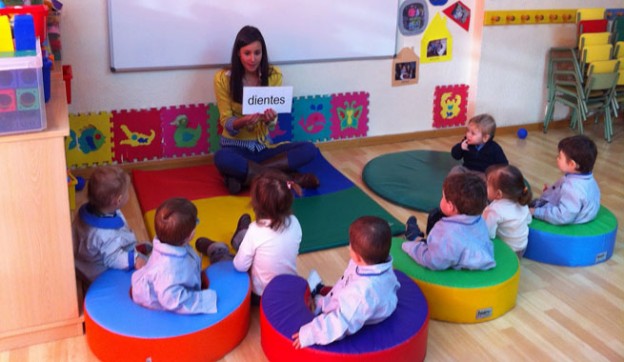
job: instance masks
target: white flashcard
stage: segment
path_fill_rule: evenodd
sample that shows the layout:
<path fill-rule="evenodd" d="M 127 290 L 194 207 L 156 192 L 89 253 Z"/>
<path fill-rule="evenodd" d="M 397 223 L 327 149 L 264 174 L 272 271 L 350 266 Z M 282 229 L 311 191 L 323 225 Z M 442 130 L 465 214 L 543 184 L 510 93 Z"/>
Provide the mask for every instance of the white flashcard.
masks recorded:
<path fill-rule="evenodd" d="M 243 87 L 243 93 L 242 106 L 244 115 L 260 113 L 267 109 L 271 108 L 278 113 L 291 113 L 292 109 L 292 102 L 293 86 L 281 86 L 279 87 Z"/>

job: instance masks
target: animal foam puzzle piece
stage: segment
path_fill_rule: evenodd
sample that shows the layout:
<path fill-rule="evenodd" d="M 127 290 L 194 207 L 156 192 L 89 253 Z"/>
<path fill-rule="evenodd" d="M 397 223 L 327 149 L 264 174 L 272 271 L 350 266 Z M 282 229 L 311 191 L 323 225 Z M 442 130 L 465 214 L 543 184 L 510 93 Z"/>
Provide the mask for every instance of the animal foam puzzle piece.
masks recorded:
<path fill-rule="evenodd" d="M 436 86 L 434 93 L 433 116 L 433 128 L 440 128 L 456 126 L 461 126 L 465 124 L 467 120 L 467 111 L 468 93 L 469 85 L 448 85 L 446 86 Z"/>
<path fill-rule="evenodd" d="M 209 148 L 211 153 L 213 153 L 220 149 L 220 136 L 222 132 L 222 127 L 219 122 L 219 114 L 218 107 L 214 104 L 210 102 L 206 111 L 208 116 L 209 130 Z"/>
<path fill-rule="evenodd" d="M 318 141 L 329 140 L 331 136 L 331 130 L 330 126 L 331 116 L 331 96 L 316 96 L 312 97 L 298 97 L 293 99 L 293 141 L 310 141 L 314 142 Z"/>
<path fill-rule="evenodd" d="M 332 106 L 331 111 L 331 139 L 342 139 L 347 138 L 362 137 L 366 136 L 368 129 L 368 100 L 369 94 L 366 92 L 357 92 L 355 93 L 342 93 L 333 95 L 331 101 Z"/>
<path fill-rule="evenodd" d="M 112 147 L 111 114 L 107 112 L 99 113 L 75 114 L 69 114 L 70 136 L 66 138 L 66 154 L 68 167 L 77 167 L 106 164 L 112 162 Z"/>
<path fill-rule="evenodd" d="M 292 113 L 282 113 L 278 115 L 278 119 L 275 128 L 271 130 L 269 134 L 274 143 L 276 143 L 288 141 L 292 141 L 293 137 L 293 127 L 292 122 L 293 118 Z"/>
<path fill-rule="evenodd" d="M 112 120 L 114 156 L 114 162 L 123 163 L 134 162 L 144 160 L 162 158 L 162 133 L 161 128 L 160 113 L 158 109 L 152 108 L 153 109 L 112 111 Z"/>
<path fill-rule="evenodd" d="M 204 104 L 164 108 L 160 112 L 162 123 L 163 147 L 163 154 L 166 157 L 199 155 L 206 154 L 209 150 L 208 138 L 209 120 L 208 105 Z"/>

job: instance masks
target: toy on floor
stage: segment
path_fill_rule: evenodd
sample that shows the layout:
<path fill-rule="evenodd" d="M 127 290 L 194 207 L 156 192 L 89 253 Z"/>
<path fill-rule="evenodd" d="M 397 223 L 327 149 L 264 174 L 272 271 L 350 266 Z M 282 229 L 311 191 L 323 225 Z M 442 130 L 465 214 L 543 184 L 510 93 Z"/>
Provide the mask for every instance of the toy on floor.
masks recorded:
<path fill-rule="evenodd" d="M 527 135 L 528 137 L 528 132 L 526 128 L 519 128 L 517 132 L 517 135 L 519 139 L 526 139 Z"/>

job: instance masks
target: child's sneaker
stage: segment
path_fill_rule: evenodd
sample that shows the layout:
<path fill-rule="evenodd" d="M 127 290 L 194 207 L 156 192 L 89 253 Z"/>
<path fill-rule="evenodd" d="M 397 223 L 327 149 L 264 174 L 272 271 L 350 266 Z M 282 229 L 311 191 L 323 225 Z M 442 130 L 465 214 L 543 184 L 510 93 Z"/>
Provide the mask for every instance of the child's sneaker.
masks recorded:
<path fill-rule="evenodd" d="M 406 224 L 405 236 L 406 240 L 410 241 L 414 241 L 417 237 L 424 237 L 424 233 L 420 230 L 417 224 L 417 220 L 414 216 L 410 216 L 407 221 Z"/>
<path fill-rule="evenodd" d="M 201 254 L 208 255 L 208 248 L 215 242 L 205 237 L 200 237 L 195 241 L 195 246 L 196 250 L 200 252 Z"/>
<path fill-rule="evenodd" d="M 230 242 L 234 250 L 238 251 L 239 248 L 250 224 L 251 224 L 251 215 L 244 213 L 238 220 L 236 229 Z"/>

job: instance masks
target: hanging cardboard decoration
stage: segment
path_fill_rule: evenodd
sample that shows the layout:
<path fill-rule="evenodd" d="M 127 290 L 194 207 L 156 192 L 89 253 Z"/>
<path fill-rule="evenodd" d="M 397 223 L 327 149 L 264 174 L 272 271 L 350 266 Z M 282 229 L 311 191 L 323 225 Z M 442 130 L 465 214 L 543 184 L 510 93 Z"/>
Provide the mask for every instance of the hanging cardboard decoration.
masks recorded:
<path fill-rule="evenodd" d="M 451 34 L 446 25 L 446 18 L 444 18 L 438 13 L 437 13 L 425 31 L 421 43 L 421 61 L 424 63 L 444 61 L 450 61 L 452 57 L 453 42 Z"/>
<path fill-rule="evenodd" d="M 446 15 L 467 31 L 469 31 L 471 10 L 467 6 L 460 1 L 458 1 L 447 8 L 443 11 Z"/>
<path fill-rule="evenodd" d="M 423 32 L 428 22 L 428 7 L 424 0 L 405 0 L 399 9 L 398 18 L 399 29 L 401 33 L 406 36 L 419 34 Z"/>
<path fill-rule="evenodd" d="M 407 47 L 402 49 L 393 61 L 392 72 L 392 86 L 399 86 L 403 85 L 416 84 L 418 83 L 419 67 L 420 60 L 411 47 Z"/>
<path fill-rule="evenodd" d="M 467 112 L 468 94 L 469 86 L 464 84 L 456 85 L 437 86 L 434 92 L 433 115 L 433 128 L 441 128 L 457 126 L 461 126 L 465 124 L 467 120 Z"/>
<path fill-rule="evenodd" d="M 436 6 L 440 6 L 444 5 L 449 1 L 447 0 L 430 0 L 431 5 Z"/>

